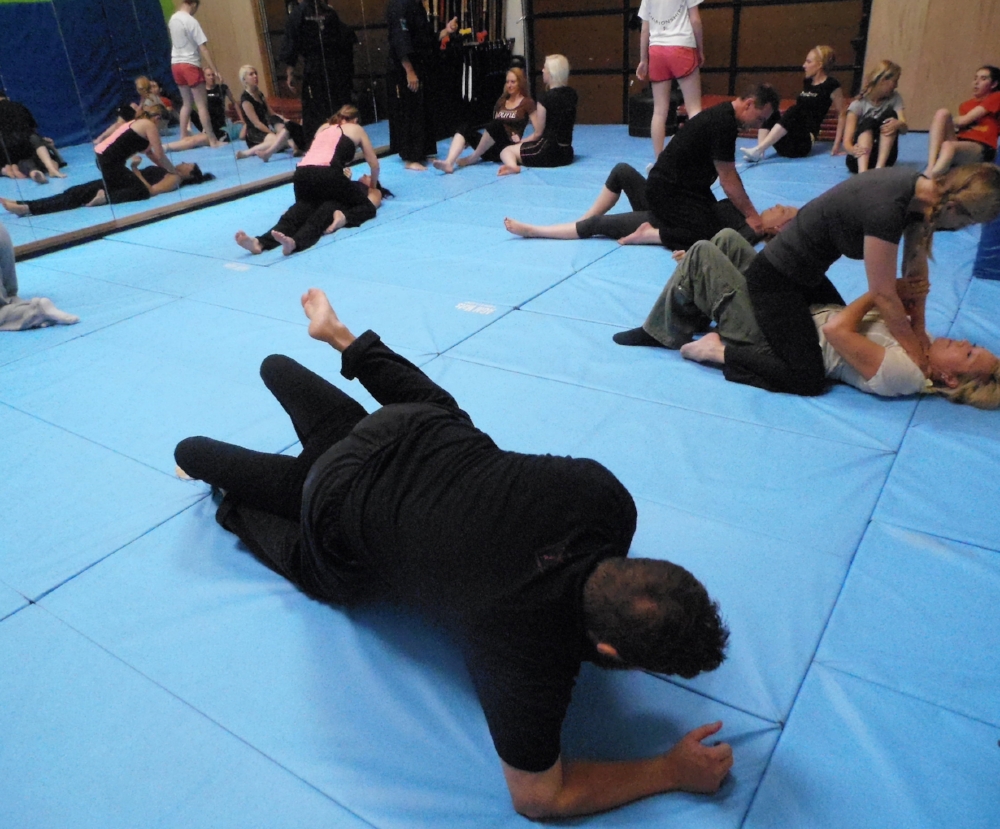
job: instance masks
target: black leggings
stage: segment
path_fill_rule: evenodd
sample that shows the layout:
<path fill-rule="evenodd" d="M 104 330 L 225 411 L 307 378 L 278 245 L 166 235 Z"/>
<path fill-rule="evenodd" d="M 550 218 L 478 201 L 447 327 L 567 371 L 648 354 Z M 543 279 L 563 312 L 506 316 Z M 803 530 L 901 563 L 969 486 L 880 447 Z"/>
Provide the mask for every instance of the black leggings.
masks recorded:
<path fill-rule="evenodd" d="M 618 163 L 611 171 L 604 185 L 608 190 L 619 195 L 624 191 L 633 212 L 601 215 L 582 220 L 576 223 L 577 234 L 581 238 L 589 238 L 597 236 L 619 239 L 632 233 L 643 223 L 651 221 L 652 215 L 646 201 L 646 179 L 635 168 L 625 163 Z"/>
<path fill-rule="evenodd" d="M 96 180 L 71 187 L 59 194 L 45 198 L 20 202 L 28 206 L 31 215 L 40 215 L 73 209 L 84 206 L 94 199 L 98 192 L 106 188 L 103 180 Z"/>
<path fill-rule="evenodd" d="M 778 140 L 773 146 L 778 155 L 789 158 L 799 158 L 808 156 L 811 151 L 815 137 L 812 131 L 811 120 L 797 104 L 789 108 L 781 117 L 779 123 L 787 131 L 785 136 Z"/>
<path fill-rule="evenodd" d="M 854 139 L 855 143 L 862 133 L 868 131 L 872 133 L 873 142 L 869 155 L 869 169 L 874 169 L 878 157 L 881 135 L 881 125 L 890 118 L 897 118 L 896 110 L 889 110 L 878 118 L 868 117 L 859 120 L 856 127 Z M 899 133 L 892 138 L 894 142 L 886 161 L 886 167 L 893 167 L 898 159 Z M 848 154 L 845 161 L 848 171 L 855 174 L 859 171 L 858 160 L 855 156 Z"/>
<path fill-rule="evenodd" d="M 367 188 L 346 178 L 340 165 L 325 166 L 306 166 L 296 168 L 293 181 L 296 201 L 281 217 L 273 228 L 257 238 L 263 250 L 278 248 L 279 243 L 273 236 L 272 231 L 278 231 L 295 239 L 297 251 L 305 250 L 315 244 L 332 221 L 334 212 L 340 210 L 347 217 L 346 227 L 358 226 L 376 216 L 376 209 L 367 196 Z"/>
<path fill-rule="evenodd" d="M 822 354 L 816 329 L 809 307 L 814 304 L 845 304 L 839 292 L 825 275 L 814 285 L 804 285 L 794 281 L 780 271 L 763 255 L 758 255 L 747 270 L 746 283 L 756 319 L 774 354 L 747 346 L 726 345 L 724 371 L 727 380 L 756 386 L 767 390 L 805 395 L 817 395 L 826 390 L 826 378 Z"/>

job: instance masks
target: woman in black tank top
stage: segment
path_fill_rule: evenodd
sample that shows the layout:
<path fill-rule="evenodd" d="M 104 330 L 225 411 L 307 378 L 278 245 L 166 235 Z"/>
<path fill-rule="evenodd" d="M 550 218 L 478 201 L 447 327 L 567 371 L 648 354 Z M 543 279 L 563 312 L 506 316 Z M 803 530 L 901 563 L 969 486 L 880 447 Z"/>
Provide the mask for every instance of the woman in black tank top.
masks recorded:
<path fill-rule="evenodd" d="M 133 155 L 144 152 L 155 164 L 171 174 L 180 175 L 166 155 L 161 144 L 157 123 L 165 114 L 165 110 L 160 104 L 141 109 L 133 121 L 109 144 L 97 152 L 95 159 L 104 183 L 104 189 L 99 191 L 89 206 L 97 206 L 109 202 L 113 204 L 149 198 L 149 188 L 127 166 L 128 161 Z"/>

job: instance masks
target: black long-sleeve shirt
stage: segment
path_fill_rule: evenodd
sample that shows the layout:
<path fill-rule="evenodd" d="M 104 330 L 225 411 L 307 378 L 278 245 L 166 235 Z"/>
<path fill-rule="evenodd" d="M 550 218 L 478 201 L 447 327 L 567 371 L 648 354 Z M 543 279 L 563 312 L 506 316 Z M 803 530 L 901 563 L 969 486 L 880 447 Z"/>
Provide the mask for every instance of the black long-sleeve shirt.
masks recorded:
<path fill-rule="evenodd" d="M 306 541 L 330 567 L 330 592 L 342 602 L 382 595 L 444 623 L 458 636 L 500 758 L 515 768 L 534 772 L 548 769 L 560 755 L 560 730 L 581 661 L 594 656 L 582 616 L 583 585 L 601 560 L 627 554 L 637 518 L 630 494 L 608 470 L 593 460 L 503 451 L 473 424 L 452 398 L 410 363 L 384 346 L 373 332 L 366 332 L 343 353 L 343 375 L 358 378 L 382 406 L 314 464 L 303 494 L 303 525 Z"/>

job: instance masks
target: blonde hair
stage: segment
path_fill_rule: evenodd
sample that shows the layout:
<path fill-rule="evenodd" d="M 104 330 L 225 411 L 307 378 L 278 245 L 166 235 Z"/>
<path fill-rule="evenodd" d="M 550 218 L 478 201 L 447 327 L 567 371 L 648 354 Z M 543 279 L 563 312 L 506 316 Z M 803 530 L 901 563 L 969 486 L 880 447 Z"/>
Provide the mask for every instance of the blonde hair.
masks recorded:
<path fill-rule="evenodd" d="M 148 96 L 151 92 L 151 82 L 149 78 L 145 76 L 140 76 L 135 79 L 134 83 L 137 92 L 144 98 Z"/>
<path fill-rule="evenodd" d="M 940 215 L 950 206 L 971 219 L 970 224 L 986 224 L 1000 216 L 1000 168 L 991 163 L 975 163 L 952 168 L 935 181 L 938 190 L 937 201 L 925 208 L 919 235 L 916 241 L 917 249 L 924 251 L 928 258 L 932 258 L 932 238 Z"/>
<path fill-rule="evenodd" d="M 989 375 L 985 377 L 966 375 L 961 375 L 957 386 L 953 388 L 936 383 L 926 391 L 930 394 L 939 394 L 953 403 L 970 405 L 976 408 L 986 410 L 995 410 L 1000 408 L 1000 359 L 997 359 Z"/>
<path fill-rule="evenodd" d="M 163 118 L 167 117 L 167 111 L 163 104 L 147 104 L 140 108 L 133 120 L 139 120 L 144 118 L 151 119 L 156 116 Z"/>
<path fill-rule="evenodd" d="M 883 59 L 866 76 L 865 83 L 859 96 L 862 99 L 866 99 L 878 83 L 889 78 L 894 78 L 898 79 L 901 75 L 901 67 L 892 61 Z"/>
<path fill-rule="evenodd" d="M 824 72 L 829 72 L 832 68 L 836 61 L 836 54 L 833 48 L 827 45 L 819 45 L 810 50 L 816 53 L 821 63 Z"/>
<path fill-rule="evenodd" d="M 567 84 L 570 71 L 570 66 L 566 57 L 560 54 L 555 54 L 545 57 L 544 66 L 548 69 L 550 80 L 549 88 L 554 88 L 564 86 Z"/>
<path fill-rule="evenodd" d="M 241 83 L 245 88 L 246 85 L 246 78 L 251 71 L 256 71 L 256 67 L 252 65 L 247 64 L 242 66 L 239 71 L 238 76 Z"/>

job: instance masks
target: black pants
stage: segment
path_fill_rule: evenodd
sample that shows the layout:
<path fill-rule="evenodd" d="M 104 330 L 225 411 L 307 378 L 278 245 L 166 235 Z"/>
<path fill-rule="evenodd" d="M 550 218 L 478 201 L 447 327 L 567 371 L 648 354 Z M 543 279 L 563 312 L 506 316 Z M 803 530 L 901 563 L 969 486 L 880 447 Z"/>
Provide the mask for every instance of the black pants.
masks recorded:
<path fill-rule="evenodd" d="M 710 189 L 691 190 L 656 175 L 654 170 L 646 184 L 646 199 L 654 217 L 654 225 L 659 231 L 661 243 L 670 250 L 686 250 L 697 241 L 710 239 L 723 228 L 718 217 L 715 198 Z"/>
<path fill-rule="evenodd" d="M 304 250 L 315 244 L 332 221 L 336 210 L 343 212 L 347 220 L 346 227 L 358 226 L 376 216 L 376 209 L 367 196 L 367 188 L 346 178 L 340 165 L 325 166 L 301 166 L 296 168 L 293 179 L 293 185 L 296 201 L 281 217 L 272 229 L 257 238 L 264 250 L 275 249 L 279 244 L 271 232 L 278 231 L 293 238 L 296 243 L 296 250 Z"/>
<path fill-rule="evenodd" d="M 330 557 L 318 556 L 303 543 L 301 527 L 302 495 L 305 480 L 317 459 L 345 437 L 368 415 L 362 406 L 335 386 L 286 356 L 272 355 L 263 360 L 260 371 L 263 381 L 288 414 L 304 449 L 298 457 L 258 452 L 205 437 L 191 437 L 180 442 L 175 449 L 175 461 L 187 474 L 227 491 L 216 518 L 222 526 L 237 535 L 264 564 L 293 582 L 306 594 L 323 600 L 346 602 L 351 591 L 337 588 L 338 576 L 326 558 L 335 558 L 338 551 L 328 551 Z M 344 352 L 342 374 L 352 380 L 355 376 L 382 406 L 398 403 L 429 403 L 449 408 L 465 418 L 452 396 L 438 386 L 418 368 L 383 344 L 373 332 L 365 332 Z"/>
<path fill-rule="evenodd" d="M 819 395 L 826 389 L 826 377 L 818 336 L 809 307 L 814 304 L 845 304 L 839 292 L 825 275 L 810 284 L 796 282 L 774 267 L 764 255 L 758 255 L 751 264 L 745 276 L 754 314 L 774 354 L 769 354 L 748 346 L 726 346 L 724 372 L 727 380 L 756 386 L 767 390 L 805 395 Z"/>
<path fill-rule="evenodd" d="M 897 118 L 896 110 L 890 110 L 878 118 L 866 117 L 859 120 L 855 130 L 855 144 L 859 136 L 866 131 L 871 131 L 873 139 L 871 150 L 869 156 L 869 169 L 874 169 L 877 162 L 881 136 L 881 127 L 884 121 L 893 118 Z M 898 157 L 899 133 L 894 138 L 894 142 L 886 161 L 886 167 L 893 167 Z M 845 162 L 849 171 L 855 175 L 858 171 L 858 160 L 855 156 L 848 154 Z"/>
<path fill-rule="evenodd" d="M 494 141 L 493 145 L 480 156 L 483 161 L 499 163 L 501 151 L 514 143 L 501 122 L 494 120 L 489 123 L 484 130 Z M 483 132 L 471 129 L 467 124 L 458 130 L 468 146 L 473 149 L 477 148 L 483 137 Z"/>
<path fill-rule="evenodd" d="M 529 167 L 551 168 L 570 165 L 574 159 L 574 151 L 572 145 L 561 145 L 554 140 L 550 140 L 543 135 L 542 138 L 522 143 L 520 156 L 522 165 Z"/>
<path fill-rule="evenodd" d="M 434 131 L 434 116 L 431 103 L 435 96 L 431 72 L 416 68 L 421 83 L 417 92 L 411 92 L 407 85 L 405 72 L 401 67 L 390 69 L 387 78 L 390 131 L 390 148 L 393 153 L 397 153 L 404 162 L 424 162 L 427 157 L 437 152 L 436 137 Z"/>
<path fill-rule="evenodd" d="M 28 206 L 31 215 L 40 215 L 68 210 L 84 206 L 90 202 L 105 186 L 103 180 L 96 180 L 68 188 L 60 194 L 40 199 L 20 202 Z"/>
<path fill-rule="evenodd" d="M 107 198 L 113 204 L 117 204 L 148 199 L 150 198 L 149 190 L 132 171 L 125 166 L 125 161 L 119 164 L 108 162 L 102 162 L 102 155 L 96 155 L 97 165 L 103 179 Z"/>
<path fill-rule="evenodd" d="M 796 104 L 789 108 L 781 117 L 778 123 L 788 132 L 773 145 L 778 155 L 789 158 L 796 158 L 805 157 L 810 154 L 814 139 L 813 130 L 818 131 L 810 122 L 801 108 Z"/>
<path fill-rule="evenodd" d="M 654 219 L 646 201 L 646 178 L 629 164 L 619 163 L 611 170 L 604 186 L 610 191 L 619 195 L 624 192 L 633 212 L 601 215 L 576 222 L 577 235 L 581 238 L 590 238 L 597 235 L 618 240 L 632 233 L 643 223 Z"/>

